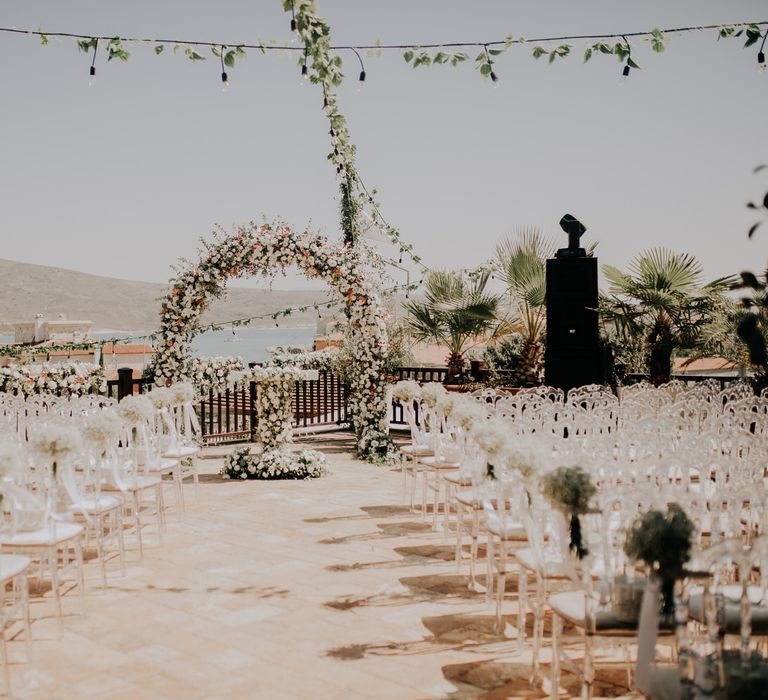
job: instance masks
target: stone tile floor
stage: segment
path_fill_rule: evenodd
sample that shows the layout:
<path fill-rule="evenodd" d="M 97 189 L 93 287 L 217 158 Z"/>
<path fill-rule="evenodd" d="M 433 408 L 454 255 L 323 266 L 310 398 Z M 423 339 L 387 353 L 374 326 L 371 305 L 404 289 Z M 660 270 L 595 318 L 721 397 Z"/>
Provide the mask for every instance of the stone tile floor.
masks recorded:
<path fill-rule="evenodd" d="M 181 698 L 185 700 L 394 698 L 398 699 L 544 697 L 544 692 L 528 686 L 529 655 L 517 656 L 517 642 L 492 635 L 492 612 L 481 595 L 470 593 L 452 558 L 452 545 L 401 504 L 401 474 L 393 468 L 370 466 L 353 459 L 350 435 L 330 434 L 298 441 L 328 454 L 331 475 L 314 481 L 234 482 L 216 476 L 221 459 L 204 459 L 197 503 L 191 485 L 187 487 L 187 511 L 182 521 L 170 512 L 164 545 L 160 548 L 148 530 L 143 562 L 132 549 L 125 578 L 113 561 L 107 591 L 101 591 L 97 563 L 86 565 L 88 592 L 82 617 L 77 596 L 66 595 L 64 631 L 59 633 L 49 597 L 33 604 L 34 660 L 23 664 L 23 643 L 9 642 L 13 695 L 32 700 L 137 700 Z M 597 694 L 617 696 L 627 692 L 624 673 L 598 675 Z M 578 683 L 565 675 L 564 686 L 578 695 Z"/>

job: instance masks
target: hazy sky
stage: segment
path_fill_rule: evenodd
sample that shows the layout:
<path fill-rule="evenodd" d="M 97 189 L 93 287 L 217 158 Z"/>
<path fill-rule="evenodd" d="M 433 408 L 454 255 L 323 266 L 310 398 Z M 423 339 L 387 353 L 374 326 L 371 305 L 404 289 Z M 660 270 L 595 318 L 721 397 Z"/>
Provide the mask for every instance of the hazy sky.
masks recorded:
<path fill-rule="evenodd" d="M 583 43 L 575 42 L 573 57 L 552 65 L 531 58 L 531 47 L 514 47 L 497 61 L 498 87 L 482 79 L 472 66 L 411 69 L 397 52 L 365 60 L 368 79 L 363 91 L 357 92 L 357 63 L 344 55 L 349 80 L 338 93 L 358 152 L 358 168 L 367 184 L 379 188 L 383 212 L 432 267 L 471 266 L 488 259 L 496 242 L 520 225 L 533 224 L 564 240 L 556 223 L 566 210 L 585 222 L 602 261 L 621 266 L 644 247 L 663 245 L 697 254 L 710 277 L 763 265 L 768 257 L 766 234 L 749 243 L 745 233 L 752 219 L 743 204 L 766 190 L 768 177 L 752 175 L 753 166 L 768 161 L 768 73 L 757 72 L 756 47 L 743 50 L 741 40 L 717 41 L 713 31 L 671 37 L 664 55 L 654 55 L 646 44 L 633 42 L 633 55 L 642 67 L 619 86 L 620 65 L 609 55 L 582 65 Z M 98 56 L 96 84 L 89 86 L 88 58 L 68 39 L 42 48 L 37 39 L 0 34 L 2 153 L 0 160 L 0 257 L 134 279 L 165 281 L 179 256 L 194 257 L 196 242 L 218 222 L 227 227 L 266 215 L 338 235 L 335 173 L 325 159 L 329 146 L 319 87 L 300 84 L 296 58 L 253 51 L 230 72 L 230 89 L 222 92 L 217 59 L 194 63 L 169 51 L 157 57 L 150 46 L 128 46 L 133 55 L 127 65 Z M 336 43 L 389 43 L 503 39 L 510 32 L 520 36 L 647 30 L 651 28 L 768 19 L 768 5 L 758 0 L 592 1 L 318 0 Z M 289 20 L 278 0 L 47 0 L 2 0 L 0 25 L 35 29 L 208 40 L 227 43 L 290 39 Z M 281 286 L 301 286 L 295 279 Z"/>

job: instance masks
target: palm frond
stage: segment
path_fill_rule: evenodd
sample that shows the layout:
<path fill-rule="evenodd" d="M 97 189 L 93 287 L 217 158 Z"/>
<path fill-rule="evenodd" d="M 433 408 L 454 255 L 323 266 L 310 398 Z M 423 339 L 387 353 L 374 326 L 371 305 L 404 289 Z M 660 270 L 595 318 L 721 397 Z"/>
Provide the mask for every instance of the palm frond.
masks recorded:
<path fill-rule="evenodd" d="M 697 259 L 686 253 L 678 253 L 667 248 L 655 247 L 644 251 L 630 262 L 629 269 L 630 275 L 634 277 L 645 286 L 665 291 L 695 292 L 701 285 L 702 266 Z"/>

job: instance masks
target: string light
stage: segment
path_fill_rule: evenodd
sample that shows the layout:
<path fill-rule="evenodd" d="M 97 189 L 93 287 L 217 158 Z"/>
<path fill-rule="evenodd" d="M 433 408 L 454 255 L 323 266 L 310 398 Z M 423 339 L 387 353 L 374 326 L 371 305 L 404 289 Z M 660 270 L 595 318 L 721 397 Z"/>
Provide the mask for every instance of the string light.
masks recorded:
<path fill-rule="evenodd" d="M 623 39 L 626 45 L 627 49 L 627 60 L 622 70 L 622 74 L 620 80 L 620 85 L 624 85 L 623 84 L 630 73 L 631 68 L 630 64 L 631 58 L 631 48 L 626 36 L 622 35 L 622 39 Z"/>
<path fill-rule="evenodd" d="M 293 35 L 292 43 L 296 41 L 298 37 L 298 29 L 297 22 L 295 16 L 295 9 L 293 0 L 292 0 L 291 5 L 291 10 L 292 16 L 290 24 L 291 31 Z"/>
<path fill-rule="evenodd" d="M 359 75 L 358 90 L 361 90 L 364 83 L 366 79 L 366 73 L 362 59 L 358 51 L 354 47 L 350 50 L 352 50 L 357 57 L 360 64 L 361 70 Z"/>
<path fill-rule="evenodd" d="M 226 46 L 222 45 L 220 49 L 221 69 L 222 69 L 221 78 L 223 85 L 223 90 L 227 91 L 228 85 L 229 87 L 228 76 L 225 68 L 224 55 L 226 50 Z"/>
<path fill-rule="evenodd" d="M 489 76 L 491 80 L 494 84 L 498 84 L 498 77 L 493 70 L 493 63 L 490 57 L 487 44 L 483 46 L 486 58 L 486 64 L 489 70 Z"/>
<path fill-rule="evenodd" d="M 304 51 L 304 58 L 303 63 L 301 69 L 301 79 L 300 84 L 304 85 L 308 78 L 308 67 L 307 63 L 308 53 L 308 47 L 305 46 Z"/>
<path fill-rule="evenodd" d="M 768 30 L 764 33 L 760 48 L 757 55 L 758 69 L 762 72 L 766 70 L 766 63 L 764 49 L 766 41 L 766 38 L 768 38 Z"/>
<path fill-rule="evenodd" d="M 98 46 L 98 39 L 95 40 L 94 46 L 92 62 L 90 68 L 89 75 L 90 73 L 90 78 L 89 85 L 92 85 L 94 81 L 96 73 L 95 63 Z"/>

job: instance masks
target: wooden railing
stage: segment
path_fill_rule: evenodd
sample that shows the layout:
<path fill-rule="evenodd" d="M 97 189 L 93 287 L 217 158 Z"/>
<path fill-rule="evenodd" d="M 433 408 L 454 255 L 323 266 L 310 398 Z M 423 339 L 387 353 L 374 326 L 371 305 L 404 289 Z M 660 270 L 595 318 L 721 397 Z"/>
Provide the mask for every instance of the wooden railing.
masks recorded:
<path fill-rule="evenodd" d="M 219 444 L 253 440 L 257 421 L 255 407 L 256 383 L 250 383 L 248 387 L 220 392 L 210 390 L 199 399 L 195 406 L 200 422 L 204 442 L 208 444 Z M 293 412 L 292 426 L 299 428 L 346 426 L 350 421 L 348 406 L 348 389 L 338 376 L 329 371 L 320 371 L 318 380 L 297 382 L 292 396 Z M 143 393 L 151 388 L 151 381 L 133 377 L 131 369 L 118 369 L 118 379 L 108 381 L 107 394 L 120 400 L 126 396 Z M 418 367 L 395 368 L 394 373 L 398 380 L 407 379 L 419 382 L 443 382 L 447 374 L 446 368 Z M 679 379 L 687 383 L 716 379 L 722 388 L 739 377 L 700 375 L 673 375 L 673 379 Z M 407 426 L 401 405 L 393 402 L 390 415 L 390 424 L 397 426 Z M 634 382 L 647 379 L 647 375 L 627 375 L 627 381 Z"/>

